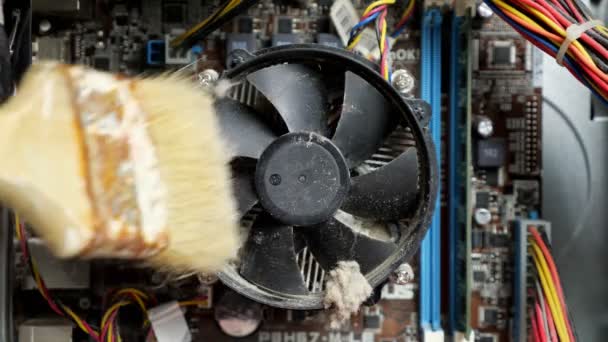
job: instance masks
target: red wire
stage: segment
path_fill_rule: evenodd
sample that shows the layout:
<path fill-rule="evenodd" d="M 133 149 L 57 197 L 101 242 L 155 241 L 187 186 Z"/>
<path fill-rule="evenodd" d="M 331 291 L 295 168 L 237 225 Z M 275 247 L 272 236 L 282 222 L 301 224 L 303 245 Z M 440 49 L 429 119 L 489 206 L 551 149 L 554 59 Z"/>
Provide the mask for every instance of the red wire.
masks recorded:
<path fill-rule="evenodd" d="M 566 0 L 567 3 L 572 12 L 578 21 L 580 23 L 585 22 L 585 20 L 574 5 L 571 0 Z"/>
<path fill-rule="evenodd" d="M 401 26 L 405 25 L 407 22 L 411 17 L 415 11 L 415 5 L 416 7 L 415 2 L 410 12 L 407 16 L 403 17 L 397 24 L 395 29 L 396 31 L 401 28 Z M 412 0 L 410 1 L 414 1 L 416 0 Z"/>
<path fill-rule="evenodd" d="M 520 6 L 524 11 L 528 11 L 526 7 L 526 5 L 532 7 L 537 10 L 541 12 L 550 19 L 555 22 L 559 24 L 559 23 L 556 19 L 553 14 L 544 7 L 535 2 L 527 0 L 513 0 L 516 2 L 514 3 L 518 3 L 522 6 Z"/>
<path fill-rule="evenodd" d="M 554 8 L 546 3 L 544 0 L 538 1 L 541 3 L 546 4 L 546 6 L 540 6 L 535 2 L 528 0 L 518 0 L 526 3 L 544 13 L 542 14 L 548 15 L 547 12 L 551 13 L 552 17 L 552 20 L 562 28 L 567 29 L 570 25 L 575 24 L 566 18 Z M 586 33 L 583 33 L 580 38 L 580 39 L 591 47 L 605 58 L 608 59 L 608 50 L 594 39 Z M 540 10 L 540 8 L 544 8 L 544 11 Z"/>
<path fill-rule="evenodd" d="M 383 78 L 387 67 L 387 55 L 388 49 L 387 42 L 385 39 L 384 43 L 385 47 L 381 52 L 380 72 L 382 76 Z M 381 32 L 383 23 L 385 22 L 387 13 L 388 11 L 384 10 L 380 15 L 378 18 L 378 21 L 376 27 L 378 36 L 381 37 Z M 379 41 L 379 45 L 380 47 L 380 43 Z"/>
<path fill-rule="evenodd" d="M 386 9 L 388 7 L 385 5 L 384 5 L 377 7 L 372 10 L 366 15 L 361 17 L 360 20 L 361 21 L 365 20 L 366 19 L 376 13 Z"/>
<path fill-rule="evenodd" d="M 542 320 L 542 314 L 540 306 L 538 302 L 537 300 L 534 306 L 535 312 L 536 323 L 540 338 L 542 342 L 548 341 Z"/>
<path fill-rule="evenodd" d="M 25 223 L 20 223 L 19 227 L 16 228 L 20 230 L 20 245 L 22 252 L 22 258 L 25 264 L 30 265 L 30 261 L 31 256 L 29 250 L 26 239 L 25 230 Z M 41 291 L 44 298 L 47 302 L 49 306 L 54 312 L 63 317 L 65 317 L 64 313 L 52 299 L 44 281 L 42 278 L 39 278 L 40 282 L 39 290 Z M 35 278 L 34 273 L 31 277 Z M 34 272 L 34 269 L 31 269 L 32 273 Z M 34 265 L 32 260 L 31 265 Z"/>
<path fill-rule="evenodd" d="M 109 330 L 110 322 L 113 322 L 117 314 L 118 310 L 118 307 L 110 316 L 104 327 L 102 327 L 102 331 L 100 335 L 100 340 L 103 341 L 104 341 L 108 331 Z"/>
<path fill-rule="evenodd" d="M 571 340 L 575 341 L 570 321 L 567 316 L 567 312 L 568 312 L 562 287 L 558 272 L 553 259 L 548 249 L 540 235 L 536 229 L 530 228 L 529 230 L 533 237 L 536 242 L 540 248 L 546 260 L 552 277 L 558 293 L 560 304 L 564 313 L 567 329 Z"/>
<path fill-rule="evenodd" d="M 530 315 L 531 321 L 531 330 L 533 335 L 533 341 L 540 342 L 545 342 L 540 339 L 539 330 L 536 321 L 535 316 L 536 316 L 533 310 L 530 310 L 529 317 Z"/>
<path fill-rule="evenodd" d="M 577 49 L 569 49 L 574 54 L 576 59 L 579 61 L 579 65 L 583 68 L 586 74 L 593 80 L 592 84 L 594 84 L 600 88 L 599 92 L 605 97 L 608 92 L 608 84 L 589 66 L 588 62 Z M 531 31 L 550 39 L 558 41 L 563 40 L 563 38 L 549 32 L 543 31 L 525 22 L 524 20 L 509 12 L 505 11 L 502 13 Z M 555 53 L 549 52 L 546 48 L 542 50 L 548 53 L 555 58 Z M 608 75 L 602 74 L 606 79 L 608 79 Z M 516 30 L 520 33 L 522 31 Z M 531 38 L 530 41 L 534 42 Z M 525 36 L 529 38 L 526 34 Z"/>
<path fill-rule="evenodd" d="M 563 13 L 568 13 L 568 12 L 562 5 L 558 0 L 551 0 L 553 4 L 555 4 L 559 9 L 563 11 Z"/>

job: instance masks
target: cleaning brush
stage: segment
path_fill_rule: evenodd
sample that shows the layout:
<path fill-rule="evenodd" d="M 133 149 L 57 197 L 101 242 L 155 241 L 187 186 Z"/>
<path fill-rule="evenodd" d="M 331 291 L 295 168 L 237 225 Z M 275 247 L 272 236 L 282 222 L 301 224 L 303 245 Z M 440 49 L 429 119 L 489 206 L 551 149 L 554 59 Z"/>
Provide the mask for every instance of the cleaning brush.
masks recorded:
<path fill-rule="evenodd" d="M 56 255 L 65 257 L 145 259 L 153 265 L 170 272 L 217 271 L 238 249 L 236 206 L 233 199 L 228 166 L 229 160 L 220 136 L 211 98 L 186 79 L 167 75 L 156 78 L 132 79 L 91 70 L 81 66 L 71 66 L 44 61 L 31 67 L 18 89 L 17 95 L 0 108 L 0 155 L 4 163 L 0 170 L 0 199 L 23 217 Z"/>

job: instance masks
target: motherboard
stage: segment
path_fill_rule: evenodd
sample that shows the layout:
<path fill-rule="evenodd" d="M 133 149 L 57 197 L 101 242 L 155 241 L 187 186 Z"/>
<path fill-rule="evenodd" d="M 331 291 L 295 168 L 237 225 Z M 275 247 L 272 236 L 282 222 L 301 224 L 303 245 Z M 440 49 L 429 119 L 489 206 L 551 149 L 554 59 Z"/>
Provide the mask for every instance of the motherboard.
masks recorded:
<path fill-rule="evenodd" d="M 390 59 L 393 86 L 406 97 L 423 95 L 427 86 L 424 71 L 428 56 L 439 54 L 439 63 L 430 70 L 438 76 L 441 94 L 441 187 L 440 198 L 442 249 L 433 251 L 440 256 L 441 286 L 437 328 L 447 340 L 490 342 L 517 340 L 525 326 L 514 324 L 522 313 L 513 308 L 525 294 L 516 293 L 516 221 L 541 218 L 541 72 L 538 51 L 485 7 L 473 2 L 463 11 L 439 2 L 417 2 L 415 15 L 391 46 Z M 133 76 L 178 72 L 192 76 L 194 86 L 211 83 L 233 64 L 234 50 L 253 51 L 282 45 L 312 43 L 341 48 L 345 46 L 335 14 L 343 2 L 348 2 L 361 14 L 371 0 L 262 0 L 188 49 L 172 48 L 170 41 L 213 13 L 224 1 L 177 0 L 115 1 L 75 0 L 55 1 L 35 0 L 32 4 L 32 60 L 55 60 Z M 284 310 L 266 306 L 235 293 L 210 274 L 166 275 L 138 265 L 115 261 L 67 261 L 53 258 L 40 240 L 31 235 L 28 241 L 42 278 L 51 293 L 93 326 L 100 327 L 107 301 L 120 289 L 138 289 L 149 295 L 154 303 L 190 303 L 196 297 L 196 305 L 184 305 L 184 318 L 193 341 L 228 341 L 238 337 L 244 341 L 275 342 L 402 342 L 423 340 L 426 285 L 420 279 L 427 266 L 416 257 L 375 291 L 372 300 L 340 328 L 330 327 L 327 311 Z M 17 341 L 93 341 L 89 335 L 65 319 L 56 315 L 38 291 L 39 280 L 32 277 L 18 250 L 15 256 L 14 322 Z M 123 341 L 156 341 L 137 307 L 126 306 L 117 316 Z M 442 46 L 429 51 L 426 12 L 436 9 L 444 21 L 436 21 L 435 33 Z M 304 279 L 323 277 L 304 253 L 297 256 Z M 397 1 L 387 22 L 394 23 L 405 5 Z M 244 87 L 235 96 L 246 100 L 252 94 Z M 6 222 L 14 221 L 8 209 L 3 214 Z"/>

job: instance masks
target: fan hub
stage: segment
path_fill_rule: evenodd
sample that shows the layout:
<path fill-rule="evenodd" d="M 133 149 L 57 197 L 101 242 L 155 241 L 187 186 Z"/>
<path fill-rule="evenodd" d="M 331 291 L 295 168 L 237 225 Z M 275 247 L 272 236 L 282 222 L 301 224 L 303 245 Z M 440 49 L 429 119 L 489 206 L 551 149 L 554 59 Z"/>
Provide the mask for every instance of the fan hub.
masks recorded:
<path fill-rule="evenodd" d="M 256 187 L 262 206 L 277 219 L 289 225 L 301 226 L 316 224 L 328 220 L 341 205 L 347 193 L 350 182 L 349 170 L 345 160 L 338 148 L 328 139 L 318 134 L 310 132 L 287 133 L 276 140 L 263 152 L 257 165 L 255 180 Z"/>

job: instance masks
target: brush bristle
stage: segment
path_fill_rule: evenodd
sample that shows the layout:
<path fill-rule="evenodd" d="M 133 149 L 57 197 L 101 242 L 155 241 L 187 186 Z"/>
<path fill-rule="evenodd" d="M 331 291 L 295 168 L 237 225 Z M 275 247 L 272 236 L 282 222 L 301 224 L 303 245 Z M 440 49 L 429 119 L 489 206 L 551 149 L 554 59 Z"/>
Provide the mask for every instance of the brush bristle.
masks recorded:
<path fill-rule="evenodd" d="M 236 206 L 233 197 L 230 179 L 228 155 L 225 151 L 225 145 L 222 141 L 211 98 L 189 81 L 173 76 L 161 77 L 135 81 L 134 94 L 149 117 L 148 131 L 156 147 L 162 179 L 168 189 L 168 212 L 170 239 L 169 247 L 165 251 L 151 259 L 153 264 L 168 271 L 180 273 L 191 271 L 217 271 L 229 259 L 235 257 L 238 246 L 237 226 L 238 222 Z"/>

